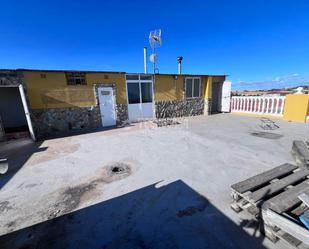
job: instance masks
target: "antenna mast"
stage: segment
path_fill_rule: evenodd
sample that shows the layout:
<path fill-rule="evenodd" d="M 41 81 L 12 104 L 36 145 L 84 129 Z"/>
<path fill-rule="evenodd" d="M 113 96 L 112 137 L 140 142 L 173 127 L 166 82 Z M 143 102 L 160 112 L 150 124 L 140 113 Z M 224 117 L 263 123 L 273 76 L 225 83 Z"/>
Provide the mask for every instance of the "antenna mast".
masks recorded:
<path fill-rule="evenodd" d="M 157 56 L 155 52 L 156 52 L 156 47 L 161 47 L 162 45 L 161 29 L 157 30 L 155 30 L 150 32 L 149 37 L 149 42 L 152 49 L 152 54 L 150 56 L 150 60 L 153 64 L 153 68 L 154 74 L 159 71 L 157 67 L 156 66 Z"/>

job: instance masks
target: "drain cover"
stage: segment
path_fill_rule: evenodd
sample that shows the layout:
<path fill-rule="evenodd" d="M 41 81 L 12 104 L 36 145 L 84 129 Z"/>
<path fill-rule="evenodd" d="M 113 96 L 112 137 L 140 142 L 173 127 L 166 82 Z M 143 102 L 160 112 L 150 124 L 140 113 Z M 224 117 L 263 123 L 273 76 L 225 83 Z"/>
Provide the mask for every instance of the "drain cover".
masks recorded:
<path fill-rule="evenodd" d="M 126 174 L 130 174 L 131 172 L 131 167 L 130 165 L 123 162 L 118 162 L 114 163 L 108 166 L 108 169 L 109 175 L 115 175 Z"/>

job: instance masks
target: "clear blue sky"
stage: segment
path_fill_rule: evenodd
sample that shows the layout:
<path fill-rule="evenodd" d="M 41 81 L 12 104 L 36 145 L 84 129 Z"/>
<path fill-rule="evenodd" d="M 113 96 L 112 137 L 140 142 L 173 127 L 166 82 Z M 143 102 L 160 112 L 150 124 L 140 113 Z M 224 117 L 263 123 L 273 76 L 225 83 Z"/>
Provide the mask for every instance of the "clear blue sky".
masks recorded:
<path fill-rule="evenodd" d="M 177 73 L 176 56 L 183 55 L 183 73 L 220 74 L 229 74 L 235 89 L 280 87 L 309 82 L 309 0 L 257 0 L 169 1 L 92 1 L 67 1 L 63 0 L 43 1 L 27 1 L 1 0 L 0 31 L 0 68 L 77 69 L 143 72 L 143 47 L 148 45 L 148 35 L 150 30 L 161 28 L 163 35 L 163 45 L 158 52 L 158 67 L 162 73 Z"/>

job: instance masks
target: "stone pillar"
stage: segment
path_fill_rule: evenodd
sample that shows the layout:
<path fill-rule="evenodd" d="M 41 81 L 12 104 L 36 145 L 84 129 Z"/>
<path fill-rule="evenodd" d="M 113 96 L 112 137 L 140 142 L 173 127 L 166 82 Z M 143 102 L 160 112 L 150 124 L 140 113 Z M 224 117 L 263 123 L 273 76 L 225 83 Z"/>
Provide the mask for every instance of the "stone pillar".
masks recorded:
<path fill-rule="evenodd" d="M 210 115 L 211 113 L 211 99 L 204 99 L 204 115 Z"/>

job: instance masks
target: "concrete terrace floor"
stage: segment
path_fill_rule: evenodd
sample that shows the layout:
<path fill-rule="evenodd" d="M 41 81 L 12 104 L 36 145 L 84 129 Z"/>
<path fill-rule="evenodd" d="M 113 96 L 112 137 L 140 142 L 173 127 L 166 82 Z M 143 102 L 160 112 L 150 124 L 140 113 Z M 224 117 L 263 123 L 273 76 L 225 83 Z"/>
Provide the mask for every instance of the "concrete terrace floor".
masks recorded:
<path fill-rule="evenodd" d="M 151 129 L 139 124 L 130 127 L 49 140 L 34 143 L 24 140 L 15 145 L 11 144 L 1 145 L 0 154 L 8 155 L 11 165 L 9 173 L 0 177 L 0 248 L 115 248 L 252 248 L 285 248 L 281 242 L 274 244 L 260 235 L 255 224 L 244 213 L 236 214 L 230 208 L 230 185 L 234 183 L 286 162 L 293 162 L 290 152 L 293 139 L 309 139 L 309 125 L 273 119 L 281 127 L 271 132 L 283 135 L 278 139 L 270 139 L 253 136 L 252 132 L 265 131 L 258 126 L 262 123 L 259 118 L 238 116 L 230 114 L 217 114 L 219 115 L 193 117 L 179 125 Z M 112 166 L 123 167 L 125 171 L 116 175 L 110 170 Z"/>

